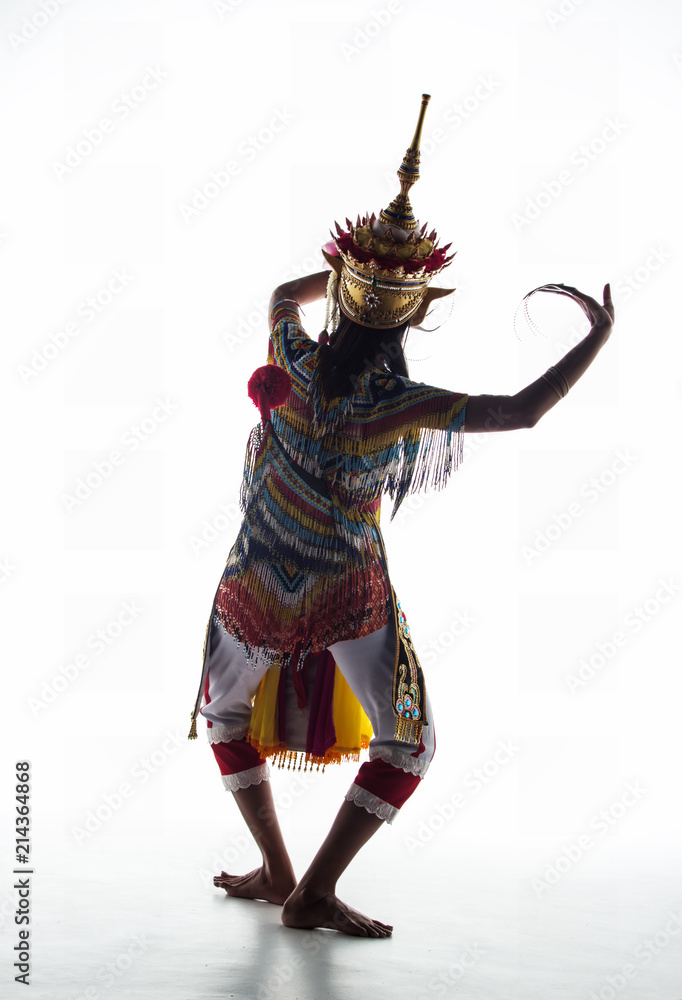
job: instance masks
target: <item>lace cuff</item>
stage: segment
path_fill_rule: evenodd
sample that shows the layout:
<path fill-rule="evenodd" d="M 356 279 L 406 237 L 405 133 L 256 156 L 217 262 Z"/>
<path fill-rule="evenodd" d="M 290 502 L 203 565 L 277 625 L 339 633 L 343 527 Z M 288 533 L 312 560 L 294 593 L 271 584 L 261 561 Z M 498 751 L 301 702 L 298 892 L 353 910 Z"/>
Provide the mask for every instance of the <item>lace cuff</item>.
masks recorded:
<path fill-rule="evenodd" d="M 363 807 L 370 813 L 376 815 L 381 819 L 390 824 L 398 813 L 398 809 L 367 790 L 353 783 L 346 794 L 345 799 L 353 802 L 357 805 Z"/>
<path fill-rule="evenodd" d="M 221 775 L 226 790 L 233 791 L 248 787 L 254 784 L 259 784 L 265 780 L 269 780 L 270 776 L 270 770 L 267 762 L 252 768 L 232 774 Z"/>
<path fill-rule="evenodd" d="M 234 740 L 240 740 L 247 734 L 249 727 L 249 723 L 230 726 L 222 725 L 214 725 L 210 728 L 207 728 L 208 743 L 225 743 Z"/>
<path fill-rule="evenodd" d="M 429 767 L 430 761 L 426 759 L 414 758 L 409 751 L 404 751 L 396 747 L 384 745 L 374 746 L 370 745 L 369 752 L 369 760 L 379 759 L 383 760 L 404 771 L 420 777 L 423 777 Z"/>

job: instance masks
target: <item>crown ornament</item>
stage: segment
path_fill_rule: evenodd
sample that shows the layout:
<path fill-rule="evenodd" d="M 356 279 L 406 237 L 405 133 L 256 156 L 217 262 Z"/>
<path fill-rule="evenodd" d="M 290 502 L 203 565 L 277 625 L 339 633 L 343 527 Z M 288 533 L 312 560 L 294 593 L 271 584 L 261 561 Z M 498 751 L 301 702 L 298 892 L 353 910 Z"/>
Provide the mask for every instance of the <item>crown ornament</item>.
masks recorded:
<path fill-rule="evenodd" d="M 430 96 L 424 93 L 414 136 L 397 172 L 400 183 L 400 191 L 387 208 L 381 210 L 378 217 L 375 213 L 358 216 L 355 226 L 346 218 L 346 229 L 335 223 L 336 233 L 322 251 L 325 258 L 331 265 L 337 280 L 330 284 L 329 295 L 334 295 L 341 312 L 360 325 L 380 329 L 388 329 L 400 325 L 412 317 L 423 303 L 451 293 L 454 289 L 429 288 L 429 283 L 437 273 L 450 264 L 455 255 L 446 256 L 451 244 L 439 248 L 437 233 L 433 230 L 427 234 L 427 223 L 419 227 L 409 199 L 410 189 L 419 178 L 420 146 L 423 123 Z"/>

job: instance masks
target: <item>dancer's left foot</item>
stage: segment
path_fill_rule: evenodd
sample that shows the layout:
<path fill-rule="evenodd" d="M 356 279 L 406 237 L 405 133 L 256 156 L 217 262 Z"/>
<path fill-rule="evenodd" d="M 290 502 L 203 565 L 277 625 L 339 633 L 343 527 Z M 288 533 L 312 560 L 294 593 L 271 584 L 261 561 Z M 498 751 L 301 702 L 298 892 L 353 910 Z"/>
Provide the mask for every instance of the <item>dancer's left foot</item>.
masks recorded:
<path fill-rule="evenodd" d="M 319 927 L 332 929 L 354 936 L 378 938 L 391 936 L 393 927 L 368 917 L 343 902 L 333 893 L 320 895 L 316 892 L 299 886 L 287 901 L 282 913 L 282 922 L 289 927 L 307 929 Z"/>
<path fill-rule="evenodd" d="M 280 905 L 290 896 L 296 886 L 296 879 L 292 876 L 280 876 L 276 878 L 268 875 L 262 867 L 244 875 L 230 875 L 223 871 L 213 879 L 215 887 L 224 888 L 228 895 L 241 898 L 260 899 Z"/>

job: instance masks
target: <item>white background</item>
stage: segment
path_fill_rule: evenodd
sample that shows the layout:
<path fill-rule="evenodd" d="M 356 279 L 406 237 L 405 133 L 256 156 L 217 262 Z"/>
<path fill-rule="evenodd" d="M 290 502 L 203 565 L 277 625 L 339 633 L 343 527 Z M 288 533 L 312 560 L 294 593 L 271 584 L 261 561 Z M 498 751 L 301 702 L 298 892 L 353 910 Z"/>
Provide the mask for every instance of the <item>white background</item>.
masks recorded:
<path fill-rule="evenodd" d="M 513 2 L 422 0 L 365 3 L 47 0 L 2 4 L 2 303 L 3 529 L 0 544 L 4 699 L 2 981 L 14 989 L 13 764 L 32 761 L 32 978 L 37 996 L 348 996 L 407 986 L 414 996 L 678 998 L 680 957 L 679 655 L 675 643 L 682 576 L 679 559 L 679 124 L 682 84 L 682 18 L 674 0 Z M 596 296 L 611 281 L 616 312 L 615 332 L 581 382 L 533 430 L 466 437 L 465 460 L 444 493 L 407 500 L 394 523 L 383 513 L 394 584 L 412 626 L 437 714 L 438 752 L 423 787 L 350 868 L 341 894 L 397 927 L 391 942 L 375 943 L 285 931 L 273 906 L 222 899 L 209 882 L 213 870 L 245 870 L 258 862 L 205 742 L 185 740 L 212 598 L 239 523 L 236 505 L 247 435 L 256 418 L 245 381 L 266 356 L 268 296 L 278 282 L 323 268 L 319 249 L 334 221 L 384 207 L 397 192 L 396 170 L 413 133 L 423 91 L 432 95 L 423 131 L 421 179 L 411 193 L 416 214 L 459 252 L 440 282 L 457 290 L 449 319 L 436 333 L 409 335 L 412 378 L 461 392 L 514 393 L 561 357 L 587 329 L 577 306 L 537 296 L 529 305 L 544 337 L 513 317 L 524 294 L 541 283 L 562 280 Z M 272 783 L 298 874 L 304 871 L 355 772 L 347 765 L 301 782 L 275 772 Z M 322 329 L 323 303 L 304 309 L 310 336 Z M 458 958 L 477 941 L 483 955 L 457 973 Z"/>

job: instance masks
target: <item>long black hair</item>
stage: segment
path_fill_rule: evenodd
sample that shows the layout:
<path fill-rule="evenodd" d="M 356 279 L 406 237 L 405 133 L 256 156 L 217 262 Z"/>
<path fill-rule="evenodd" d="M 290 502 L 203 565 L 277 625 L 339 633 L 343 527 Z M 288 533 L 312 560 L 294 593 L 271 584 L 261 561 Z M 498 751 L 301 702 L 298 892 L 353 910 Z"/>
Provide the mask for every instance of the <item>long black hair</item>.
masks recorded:
<path fill-rule="evenodd" d="M 352 394 L 355 389 L 359 376 L 369 367 L 378 367 L 397 375 L 408 377 L 408 370 L 403 348 L 404 340 L 410 326 L 410 319 L 396 327 L 384 330 L 362 326 L 341 313 L 337 330 L 329 337 L 329 343 L 320 347 L 320 364 L 326 392 L 329 398 Z"/>

